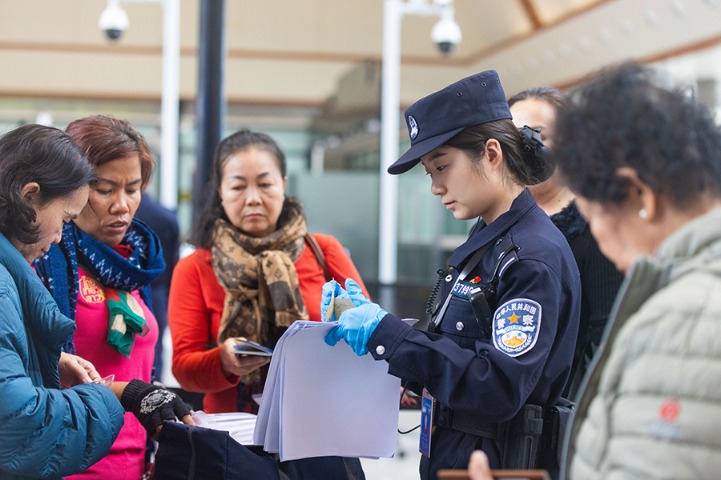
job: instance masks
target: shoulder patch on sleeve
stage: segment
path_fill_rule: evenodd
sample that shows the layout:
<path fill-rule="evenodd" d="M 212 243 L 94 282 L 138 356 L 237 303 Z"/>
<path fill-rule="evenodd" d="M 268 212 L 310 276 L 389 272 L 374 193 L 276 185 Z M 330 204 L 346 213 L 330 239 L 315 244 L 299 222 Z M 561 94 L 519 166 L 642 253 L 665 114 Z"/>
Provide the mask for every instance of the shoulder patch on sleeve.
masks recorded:
<path fill-rule="evenodd" d="M 493 341 L 496 348 L 512 357 L 519 356 L 531 350 L 537 342 L 542 316 L 542 308 L 538 302 L 523 298 L 517 298 L 508 301 L 498 307 L 494 314 L 493 323 Z"/>

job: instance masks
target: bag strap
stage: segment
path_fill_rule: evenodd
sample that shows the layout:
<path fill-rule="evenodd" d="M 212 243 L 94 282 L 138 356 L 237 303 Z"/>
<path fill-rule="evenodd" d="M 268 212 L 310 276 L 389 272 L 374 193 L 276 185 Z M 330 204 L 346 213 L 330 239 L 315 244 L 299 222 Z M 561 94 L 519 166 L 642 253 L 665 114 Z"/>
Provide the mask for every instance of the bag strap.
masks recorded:
<path fill-rule="evenodd" d="M 332 276 L 330 275 L 324 255 L 319 245 L 315 239 L 310 233 L 306 233 L 304 237 L 306 242 L 311 249 L 323 271 L 324 272 L 325 280 L 328 281 L 332 280 Z"/>

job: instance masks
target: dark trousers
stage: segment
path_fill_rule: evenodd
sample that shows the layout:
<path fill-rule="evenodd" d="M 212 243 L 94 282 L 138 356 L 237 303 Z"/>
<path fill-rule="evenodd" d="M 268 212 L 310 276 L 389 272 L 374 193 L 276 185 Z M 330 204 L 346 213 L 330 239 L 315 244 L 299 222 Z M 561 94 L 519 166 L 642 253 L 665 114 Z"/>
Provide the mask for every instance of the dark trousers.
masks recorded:
<path fill-rule="evenodd" d="M 341 457 L 317 457 L 313 458 L 301 459 L 284 462 L 279 462 L 279 468 L 281 473 L 281 477 L 285 476 L 289 480 L 315 480 L 319 479 L 338 480 L 365 480 L 365 476 L 359 459 L 355 458 Z"/>
<path fill-rule="evenodd" d="M 436 427 L 431 439 L 431 458 L 421 456 L 419 471 L 421 480 L 436 480 L 438 469 L 467 469 L 470 456 L 473 451 L 477 449 L 483 450 L 489 458 L 489 464 L 492 469 L 500 468 L 501 462 L 501 457 L 495 440 L 476 436 L 440 427 Z"/>

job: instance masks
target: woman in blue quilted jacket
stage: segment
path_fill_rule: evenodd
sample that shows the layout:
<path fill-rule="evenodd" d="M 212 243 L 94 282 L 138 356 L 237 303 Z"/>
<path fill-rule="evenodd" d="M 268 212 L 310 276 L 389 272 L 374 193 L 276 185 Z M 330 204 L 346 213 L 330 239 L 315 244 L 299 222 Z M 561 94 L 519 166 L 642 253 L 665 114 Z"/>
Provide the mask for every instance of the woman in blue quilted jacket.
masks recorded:
<path fill-rule="evenodd" d="M 61 348 L 75 328 L 75 323 L 60 313 L 57 305 L 29 264 L 61 239 L 62 224 L 76 217 L 86 204 L 93 169 L 77 147 L 65 133 L 55 128 L 26 124 L 0 137 L 0 400 L 0 479 L 57 478 L 84 470 L 106 454 L 121 428 L 125 411 L 132 411 L 150 432 L 155 433 L 164 419 L 184 418 L 185 423 L 192 423 L 186 405 L 170 392 L 137 380 L 100 385 L 101 379 L 92 364 L 79 357 L 61 352 Z"/>

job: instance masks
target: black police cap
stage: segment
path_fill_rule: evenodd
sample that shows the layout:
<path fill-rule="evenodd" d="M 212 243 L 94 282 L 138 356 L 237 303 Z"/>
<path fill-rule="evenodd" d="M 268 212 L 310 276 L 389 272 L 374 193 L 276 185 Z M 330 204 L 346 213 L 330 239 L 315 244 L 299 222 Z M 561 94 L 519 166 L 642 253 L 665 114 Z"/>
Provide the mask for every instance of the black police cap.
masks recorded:
<path fill-rule="evenodd" d="M 501 82 L 496 71 L 489 70 L 465 78 L 419 100 L 404 112 L 412 147 L 387 169 L 390 174 L 400 174 L 406 172 L 418 163 L 422 157 L 443 144 L 468 127 L 497 120 L 512 118 Z"/>

